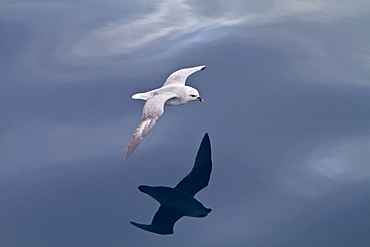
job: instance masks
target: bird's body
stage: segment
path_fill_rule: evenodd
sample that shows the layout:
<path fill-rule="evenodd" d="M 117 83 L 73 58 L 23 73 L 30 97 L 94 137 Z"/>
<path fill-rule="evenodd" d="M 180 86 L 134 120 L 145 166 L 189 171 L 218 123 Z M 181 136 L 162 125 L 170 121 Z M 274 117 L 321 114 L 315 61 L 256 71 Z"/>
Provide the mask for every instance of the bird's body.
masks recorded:
<path fill-rule="evenodd" d="M 189 194 L 181 190 L 174 188 L 162 186 L 150 186 L 142 185 L 138 187 L 140 191 L 149 195 L 159 202 L 162 206 L 176 210 L 184 216 L 193 217 L 205 217 L 211 210 L 203 206 L 199 201 Z"/>
<path fill-rule="evenodd" d="M 165 105 L 168 105 L 173 106 L 185 104 L 189 102 L 194 100 L 194 97 L 190 96 L 190 98 L 186 96 L 189 95 L 199 95 L 199 92 L 195 89 L 189 86 L 180 87 L 175 85 L 171 85 L 167 86 L 164 86 L 160 88 L 156 89 L 143 93 L 138 93 L 133 95 L 132 98 L 133 99 L 149 100 L 150 99 L 157 95 L 164 94 L 169 92 L 174 93 L 173 98 L 168 99 L 165 103 Z M 196 99 L 199 100 L 201 99 Z"/>
<path fill-rule="evenodd" d="M 173 227 L 177 220 L 184 216 L 203 218 L 207 216 L 212 210 L 204 207 L 198 200 L 194 198 L 194 195 L 208 185 L 212 168 L 211 151 L 210 141 L 208 134 L 205 134 L 197 154 L 194 166 L 190 173 L 185 177 L 173 188 L 162 186 L 150 186 L 142 185 L 138 187 L 140 191 L 149 195 L 159 202 L 160 206 L 153 218 L 151 224 L 141 224 L 134 222 L 129 222 L 133 225 L 147 231 L 159 234 L 173 234 Z"/>
<path fill-rule="evenodd" d="M 195 88 L 185 85 L 185 82 L 188 76 L 197 71 L 205 69 L 205 66 L 196 66 L 198 67 L 187 68 L 176 71 L 169 76 L 162 87 L 142 93 L 137 93 L 132 96 L 133 99 L 137 99 L 146 100 L 146 102 L 143 109 L 141 122 L 135 131 L 127 150 L 125 157 L 127 159 L 153 127 L 159 118 L 164 112 L 164 105 L 170 105 L 175 106 L 185 104 L 191 101 L 198 100 L 204 102 Z"/>

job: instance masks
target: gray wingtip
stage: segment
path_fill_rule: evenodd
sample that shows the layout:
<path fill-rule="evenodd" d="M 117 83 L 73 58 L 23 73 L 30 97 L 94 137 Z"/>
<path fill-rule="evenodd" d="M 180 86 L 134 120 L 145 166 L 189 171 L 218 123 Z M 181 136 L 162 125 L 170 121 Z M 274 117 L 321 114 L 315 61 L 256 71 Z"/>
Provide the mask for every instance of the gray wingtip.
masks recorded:
<path fill-rule="evenodd" d="M 134 146 L 133 147 L 132 142 L 134 138 L 135 137 L 133 137 L 130 142 L 125 154 L 124 159 L 125 160 L 131 155 L 138 145 Z"/>
<path fill-rule="evenodd" d="M 128 148 L 124 157 L 124 161 L 125 160 L 133 153 L 134 149 L 130 150 L 130 148 Z"/>

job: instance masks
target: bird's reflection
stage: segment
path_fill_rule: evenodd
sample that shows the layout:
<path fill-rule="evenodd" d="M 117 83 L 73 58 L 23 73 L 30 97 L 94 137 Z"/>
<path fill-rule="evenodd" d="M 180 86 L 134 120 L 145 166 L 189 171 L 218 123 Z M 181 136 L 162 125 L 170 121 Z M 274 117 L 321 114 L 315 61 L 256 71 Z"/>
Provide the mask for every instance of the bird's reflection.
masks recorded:
<path fill-rule="evenodd" d="M 211 209 L 204 207 L 202 203 L 195 199 L 194 195 L 208 185 L 212 168 L 211 151 L 210 140 L 208 134 L 206 133 L 203 138 L 195 160 L 194 166 L 190 173 L 177 184 L 175 188 L 160 186 L 152 186 L 140 185 L 139 190 L 144 193 L 148 194 L 160 203 L 160 207 L 154 216 L 152 221 L 149 225 L 130 222 L 131 224 L 147 231 L 159 234 L 174 234 L 173 229 L 175 222 L 184 216 L 195 217 L 206 217 L 211 211 Z"/>

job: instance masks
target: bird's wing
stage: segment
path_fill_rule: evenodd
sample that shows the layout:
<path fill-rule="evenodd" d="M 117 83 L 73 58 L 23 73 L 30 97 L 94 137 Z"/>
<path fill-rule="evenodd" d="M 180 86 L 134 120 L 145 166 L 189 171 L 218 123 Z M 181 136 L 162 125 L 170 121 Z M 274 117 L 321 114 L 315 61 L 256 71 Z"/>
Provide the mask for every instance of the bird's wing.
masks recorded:
<path fill-rule="evenodd" d="M 150 225 L 136 223 L 134 222 L 129 222 L 135 226 L 147 231 L 159 234 L 167 235 L 168 234 L 173 234 L 173 228 L 176 221 L 180 219 L 180 218 L 184 216 L 179 212 L 173 209 L 164 206 L 160 206 L 158 210 L 154 216 L 152 221 Z"/>
<path fill-rule="evenodd" d="M 193 196 L 198 192 L 207 186 L 209 181 L 212 169 L 211 150 L 210 140 L 208 134 L 206 133 L 203 138 L 199 149 L 197 154 L 194 165 L 190 173 L 179 182 L 175 188 L 183 191 Z"/>
<path fill-rule="evenodd" d="M 151 98 L 147 100 L 143 108 L 142 118 L 131 140 L 124 158 L 127 159 L 132 153 L 140 143 L 153 127 L 157 121 L 164 111 L 164 105 L 167 100 L 177 97 L 176 93 L 166 92 L 164 93 L 156 94 Z"/>
<path fill-rule="evenodd" d="M 185 80 L 186 82 L 187 77 L 194 73 L 198 71 L 203 70 L 207 67 L 203 65 L 201 66 L 199 66 L 190 68 L 186 68 L 178 70 L 174 72 L 168 77 L 163 86 L 165 86 L 173 84 L 178 84 L 185 85 Z"/>

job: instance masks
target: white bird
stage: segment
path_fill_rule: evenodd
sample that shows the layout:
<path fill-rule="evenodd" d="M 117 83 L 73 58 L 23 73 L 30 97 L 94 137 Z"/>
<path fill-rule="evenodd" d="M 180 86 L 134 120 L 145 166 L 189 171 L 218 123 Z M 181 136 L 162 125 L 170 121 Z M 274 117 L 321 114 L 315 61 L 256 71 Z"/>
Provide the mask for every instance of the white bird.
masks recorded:
<path fill-rule="evenodd" d="M 200 97 L 199 93 L 195 88 L 185 85 L 186 78 L 195 72 L 206 69 L 206 66 L 199 66 L 195 67 L 181 69 L 174 72 L 169 76 L 162 87 L 143 93 L 137 93 L 132 96 L 133 99 L 147 100 L 143 107 L 142 118 L 131 140 L 124 158 L 127 159 L 153 127 L 157 121 L 164 112 L 164 105 L 179 105 L 187 103 L 194 100 L 199 100 L 201 103 L 205 101 Z"/>

